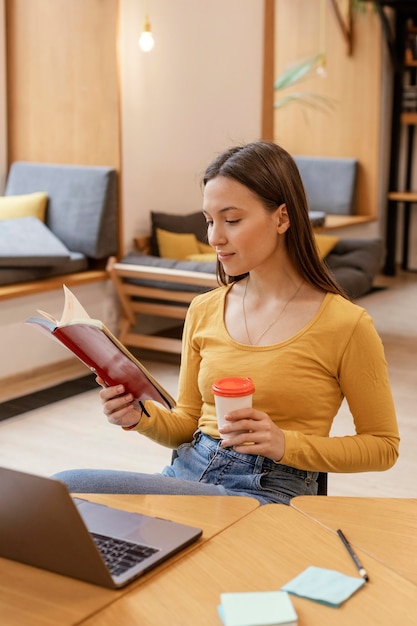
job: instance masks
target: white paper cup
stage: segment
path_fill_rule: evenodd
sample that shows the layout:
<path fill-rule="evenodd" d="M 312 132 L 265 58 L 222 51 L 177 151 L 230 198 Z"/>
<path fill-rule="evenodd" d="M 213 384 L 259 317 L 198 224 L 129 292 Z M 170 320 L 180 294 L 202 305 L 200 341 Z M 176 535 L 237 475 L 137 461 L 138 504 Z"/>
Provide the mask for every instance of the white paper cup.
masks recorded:
<path fill-rule="evenodd" d="M 252 407 L 252 400 L 255 389 L 253 382 L 250 377 L 230 377 L 216 380 L 212 386 L 212 391 L 214 395 L 218 426 L 219 428 L 225 424 L 224 416 L 233 410 Z M 223 438 L 222 434 L 219 435 Z"/>

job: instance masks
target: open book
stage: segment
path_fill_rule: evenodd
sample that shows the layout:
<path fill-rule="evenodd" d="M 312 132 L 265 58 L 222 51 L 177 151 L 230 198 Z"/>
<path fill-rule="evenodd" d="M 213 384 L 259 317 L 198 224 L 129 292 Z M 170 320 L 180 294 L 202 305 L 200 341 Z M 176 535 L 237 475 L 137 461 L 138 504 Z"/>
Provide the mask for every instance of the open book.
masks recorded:
<path fill-rule="evenodd" d="M 60 321 L 44 311 L 37 310 L 42 317 L 31 317 L 25 322 L 35 326 L 66 347 L 90 369 L 102 378 L 108 386 L 123 384 L 127 392 L 131 392 L 137 401 L 141 403 L 147 400 L 153 400 L 168 408 L 175 406 L 175 401 L 150 373 L 111 332 L 101 321 L 91 318 L 71 291 L 64 285 L 65 302 L 63 311 Z"/>

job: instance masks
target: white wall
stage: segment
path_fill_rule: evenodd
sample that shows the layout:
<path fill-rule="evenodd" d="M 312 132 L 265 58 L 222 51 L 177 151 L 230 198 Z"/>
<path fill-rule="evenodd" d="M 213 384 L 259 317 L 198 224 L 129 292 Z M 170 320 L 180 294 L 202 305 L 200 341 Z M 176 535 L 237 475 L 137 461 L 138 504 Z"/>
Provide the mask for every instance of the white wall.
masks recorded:
<path fill-rule="evenodd" d="M 122 149 L 122 177 L 125 250 L 131 249 L 133 236 L 150 232 L 149 211 L 184 213 L 201 210 L 200 175 L 215 155 L 230 145 L 260 138 L 261 127 L 263 23 L 263 0 L 156 0 L 149 2 L 138 0 L 120 0 L 120 33 Z M 142 53 L 137 44 L 146 8 L 147 4 L 156 46 L 150 53 Z"/>

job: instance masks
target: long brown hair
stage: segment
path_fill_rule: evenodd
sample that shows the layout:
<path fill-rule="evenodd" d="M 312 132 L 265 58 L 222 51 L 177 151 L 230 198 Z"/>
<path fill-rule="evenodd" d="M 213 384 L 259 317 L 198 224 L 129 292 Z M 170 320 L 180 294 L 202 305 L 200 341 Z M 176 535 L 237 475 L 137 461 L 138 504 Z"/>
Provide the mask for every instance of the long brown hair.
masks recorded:
<path fill-rule="evenodd" d="M 288 152 L 273 142 L 260 141 L 230 148 L 221 154 L 207 167 L 203 179 L 204 186 L 215 177 L 223 176 L 241 183 L 257 195 L 267 211 L 275 211 L 278 206 L 285 203 L 290 222 L 290 226 L 285 235 L 285 242 L 290 260 L 300 275 L 305 281 L 321 290 L 346 296 L 342 289 L 333 278 L 324 262 L 319 257 L 308 212 L 308 205 L 302 181 L 297 166 Z M 220 282 L 225 285 L 243 278 L 243 276 L 227 276 L 221 263 L 217 260 L 217 274 Z"/>

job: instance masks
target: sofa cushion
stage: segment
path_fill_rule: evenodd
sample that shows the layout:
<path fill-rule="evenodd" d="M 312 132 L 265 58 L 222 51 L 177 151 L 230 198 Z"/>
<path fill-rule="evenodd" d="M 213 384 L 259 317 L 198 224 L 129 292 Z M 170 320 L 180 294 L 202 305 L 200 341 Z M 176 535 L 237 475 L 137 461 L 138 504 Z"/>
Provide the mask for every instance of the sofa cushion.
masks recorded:
<path fill-rule="evenodd" d="M 163 258 L 151 255 L 146 255 L 136 252 L 132 252 L 122 259 L 120 263 L 136 265 L 143 265 L 151 267 L 166 268 L 170 269 L 183 270 L 215 274 L 216 270 L 216 261 L 205 262 L 181 261 Z M 175 291 L 180 290 L 194 292 L 205 292 L 210 288 L 181 283 L 174 283 L 166 281 L 139 279 L 133 279 L 129 282 L 143 286 L 147 286 L 170 291 Z"/>
<path fill-rule="evenodd" d="M 212 262 L 217 260 L 217 254 L 213 251 L 211 252 L 201 253 L 188 255 L 185 259 L 191 261 L 206 262 Z"/>
<path fill-rule="evenodd" d="M 159 254 L 163 258 L 167 258 L 179 260 L 185 260 L 188 256 L 199 253 L 198 241 L 194 233 L 175 233 L 158 228 L 157 227 L 156 232 Z"/>
<path fill-rule="evenodd" d="M 156 233 L 157 228 L 174 233 L 194 233 L 197 239 L 201 242 L 207 242 L 207 225 L 203 213 L 200 211 L 194 213 L 182 215 L 172 214 L 157 212 L 151 212 L 151 254 L 161 257 L 160 253 Z"/>
<path fill-rule="evenodd" d="M 374 280 L 381 269 L 383 264 L 385 248 L 382 240 L 378 238 L 361 239 L 357 238 L 349 238 L 347 239 L 340 239 L 332 251 L 326 258 L 326 264 L 332 272 L 335 278 L 350 298 L 355 299 L 369 292 L 372 288 Z"/>
<path fill-rule="evenodd" d="M 0 267 L 0 285 L 7 285 L 49 278 L 83 271 L 88 269 L 89 265 L 86 257 L 80 253 L 76 252 L 70 252 L 70 259 L 55 266 L 41 267 Z"/>
<path fill-rule="evenodd" d="M 16 196 L 0 196 L 0 220 L 19 218 L 31 216 L 37 218 L 43 222 L 45 221 L 45 214 L 48 197 L 46 193 L 42 192 L 35 192 L 35 193 L 15 195 Z"/>
<path fill-rule="evenodd" d="M 312 156 L 294 156 L 298 168 L 304 185 L 310 211 L 320 211 L 331 214 L 354 214 L 357 170 L 357 160 L 353 158 L 319 157 Z"/>
<path fill-rule="evenodd" d="M 70 252 L 62 242 L 49 230 L 45 224 L 35 217 L 22 217 L 17 219 L 0 220 L 0 267 L 40 267 L 57 265 L 70 259 Z"/>
<path fill-rule="evenodd" d="M 324 259 L 334 248 L 340 239 L 338 236 L 318 234 L 314 233 L 316 243 L 319 253 L 321 259 Z"/>
<path fill-rule="evenodd" d="M 322 211 L 309 211 L 309 217 L 312 227 L 315 228 L 324 226 L 325 224 L 326 213 Z"/>
<path fill-rule="evenodd" d="M 47 193 L 49 198 L 46 215 L 46 224 L 50 229 L 69 250 L 76 251 L 95 259 L 101 259 L 118 253 L 118 211 L 117 172 L 113 168 L 100 166 L 61 165 L 25 162 L 14 162 L 10 168 L 5 191 L 5 196 L 41 191 Z"/>

